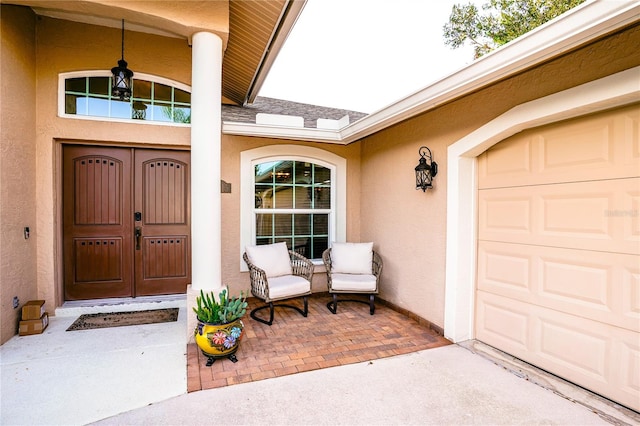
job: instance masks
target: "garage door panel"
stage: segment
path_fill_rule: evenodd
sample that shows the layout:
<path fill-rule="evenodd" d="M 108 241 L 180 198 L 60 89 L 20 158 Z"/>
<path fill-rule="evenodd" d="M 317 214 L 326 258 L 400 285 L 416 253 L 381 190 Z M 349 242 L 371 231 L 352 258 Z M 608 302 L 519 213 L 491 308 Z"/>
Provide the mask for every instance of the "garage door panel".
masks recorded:
<path fill-rule="evenodd" d="M 479 180 L 483 185 L 481 188 L 493 187 L 498 185 L 503 186 L 505 181 L 518 182 L 531 177 L 535 173 L 533 168 L 534 154 L 533 146 L 538 143 L 535 135 L 524 134 L 520 134 L 510 137 L 510 144 L 498 144 L 494 146 L 479 157 L 478 166 Z"/>
<path fill-rule="evenodd" d="M 476 327 L 476 337 L 481 340 L 499 347 L 502 345 L 507 345 L 518 348 L 525 353 L 531 347 L 530 338 L 530 317 L 525 311 L 514 309 L 508 299 L 485 293 L 480 292 L 478 296 Z"/>
<path fill-rule="evenodd" d="M 589 376 L 593 381 L 603 384 L 607 382 L 605 378 L 608 374 L 607 368 L 609 365 L 606 354 L 611 353 L 611 341 L 607 334 L 585 327 L 583 322 L 568 317 L 564 314 L 554 311 L 541 311 L 540 326 L 540 345 L 539 350 L 540 356 L 549 360 L 551 364 L 557 364 L 574 371 L 579 375 Z"/>
<path fill-rule="evenodd" d="M 623 301 L 622 314 L 625 317 L 640 323 L 640 266 L 637 261 L 635 265 L 630 265 L 622 271 Z"/>
<path fill-rule="evenodd" d="M 637 339 L 634 341 L 624 341 L 616 342 L 617 347 L 615 352 L 620 354 L 620 360 L 616 365 L 621 371 L 619 377 L 621 381 L 618 386 L 626 393 L 640 395 L 640 347 Z"/>
<path fill-rule="evenodd" d="M 558 248 L 480 241 L 478 248 L 477 288 L 482 291 L 541 306 L 545 306 L 572 314 L 578 317 L 588 318 L 619 327 L 640 332 L 640 276 L 637 256 Z"/>
<path fill-rule="evenodd" d="M 625 157 L 630 164 L 634 164 L 640 160 L 640 108 L 637 107 L 629 109 L 623 111 L 622 116 L 624 129 L 623 133 L 624 139 L 624 153 Z"/>
<path fill-rule="evenodd" d="M 521 186 L 621 178 L 637 176 L 640 165 L 640 107 L 633 106 L 594 116 L 578 118 L 553 125 L 524 131 L 494 146 L 478 157 L 478 183 L 480 189 L 497 188 L 508 186 Z"/>
<path fill-rule="evenodd" d="M 533 363 L 572 382 L 577 383 L 591 390 L 621 403 L 636 410 L 640 409 L 640 401 L 636 379 L 640 374 L 638 363 L 637 332 L 609 326 L 600 322 L 588 320 L 545 308 L 537 307 L 532 314 L 539 318 L 540 332 L 540 347 L 533 350 Z"/>
<path fill-rule="evenodd" d="M 551 309 L 480 291 L 477 295 L 477 304 L 476 335 L 478 339 L 490 345 L 500 348 L 508 347 L 510 354 L 589 389 L 597 393 L 608 397 L 636 410 L 640 409 L 640 401 L 638 397 L 638 378 L 640 374 L 640 355 L 637 345 L 637 333 Z"/>
<path fill-rule="evenodd" d="M 478 288 L 496 293 L 508 292 L 512 297 L 527 298 L 531 296 L 532 283 L 535 278 L 533 275 L 535 259 L 535 250 L 527 250 L 530 252 L 514 251 L 514 246 L 510 244 L 489 242 L 481 242 L 479 246 L 478 261 Z"/>
<path fill-rule="evenodd" d="M 634 206 L 639 205 L 638 188 L 640 188 L 640 178 L 623 179 L 550 185 L 533 186 L 526 188 L 504 188 L 478 191 L 479 223 L 479 240 L 485 240 L 518 243 L 524 242 L 528 244 L 636 254 L 640 252 L 640 210 L 636 210 Z"/>
<path fill-rule="evenodd" d="M 482 227 L 483 232 L 500 235 L 511 235 L 511 238 L 518 238 L 532 236 L 533 232 L 530 216 L 533 209 L 532 205 L 533 201 L 530 197 L 526 197 L 521 195 L 509 194 L 508 191 L 501 191 L 501 193 L 484 196 L 480 201 L 481 210 L 483 213 L 481 217 L 484 223 Z"/>
<path fill-rule="evenodd" d="M 538 134 L 540 146 L 540 172 L 548 177 L 558 171 L 576 173 L 590 169 L 594 169 L 602 167 L 607 169 L 614 165 L 616 117 L 604 117 L 586 123 L 582 120 L 577 120 L 572 123 L 555 126 L 551 126 Z M 580 140 L 580 149 L 576 151 L 574 141 Z"/>
<path fill-rule="evenodd" d="M 588 184 L 572 184 L 570 189 L 562 185 L 553 186 L 554 194 L 545 193 L 539 194 L 541 221 L 538 225 L 539 232 L 542 237 L 568 237 L 583 240 L 592 240 L 613 239 L 612 233 L 605 212 L 612 210 L 615 202 L 614 195 L 605 190 L 601 191 Z M 543 191 L 551 189 L 542 187 Z"/>
<path fill-rule="evenodd" d="M 568 262 L 564 260 L 552 259 L 541 259 L 542 267 L 542 282 L 541 295 L 569 302 L 576 306 L 576 310 L 600 310 L 612 313 L 612 289 L 609 288 L 612 272 L 611 268 L 600 264 L 588 264 L 583 260 L 580 265 L 573 261 Z"/>
<path fill-rule="evenodd" d="M 609 212 L 610 215 L 625 216 L 629 216 L 630 220 L 624 224 L 630 229 L 625 229 L 625 235 L 628 235 L 632 242 L 640 240 L 640 188 L 635 188 L 637 189 L 626 193 L 624 203 L 628 208 L 615 212 Z"/>

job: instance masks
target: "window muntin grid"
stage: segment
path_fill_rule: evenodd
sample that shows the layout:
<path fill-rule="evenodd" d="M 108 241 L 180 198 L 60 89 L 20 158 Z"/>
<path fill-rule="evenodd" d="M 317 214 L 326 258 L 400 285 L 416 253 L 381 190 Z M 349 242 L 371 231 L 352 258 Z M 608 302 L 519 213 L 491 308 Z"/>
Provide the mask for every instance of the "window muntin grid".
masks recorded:
<path fill-rule="evenodd" d="M 98 117 L 189 124 L 191 115 L 190 93 L 172 86 L 157 82 L 138 79 L 132 79 L 132 98 L 128 101 L 123 101 L 111 96 L 111 77 L 105 76 L 89 76 L 85 77 L 65 78 L 65 114 Z"/>
<path fill-rule="evenodd" d="M 319 259 L 329 243 L 329 222 L 332 211 L 331 200 L 332 181 L 330 169 L 321 165 L 305 161 L 280 160 L 261 163 L 254 166 L 254 205 L 256 232 L 255 238 L 258 245 L 282 242 L 286 242 L 288 247 L 311 259 Z"/>

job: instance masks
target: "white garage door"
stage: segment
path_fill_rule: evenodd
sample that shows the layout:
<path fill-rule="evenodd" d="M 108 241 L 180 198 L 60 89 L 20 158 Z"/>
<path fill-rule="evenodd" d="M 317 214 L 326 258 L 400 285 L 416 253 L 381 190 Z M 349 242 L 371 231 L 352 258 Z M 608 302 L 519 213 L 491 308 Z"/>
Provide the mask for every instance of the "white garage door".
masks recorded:
<path fill-rule="evenodd" d="M 477 339 L 631 408 L 640 411 L 640 105 L 628 107 L 525 131 L 499 143 L 479 157 L 478 168 L 478 258 L 475 331 Z"/>

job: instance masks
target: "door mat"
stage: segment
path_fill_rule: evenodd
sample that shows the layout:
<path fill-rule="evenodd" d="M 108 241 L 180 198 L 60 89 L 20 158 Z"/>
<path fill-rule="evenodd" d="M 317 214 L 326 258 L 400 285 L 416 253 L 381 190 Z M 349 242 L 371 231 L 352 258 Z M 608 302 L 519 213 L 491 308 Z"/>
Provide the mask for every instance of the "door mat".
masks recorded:
<path fill-rule="evenodd" d="M 173 322 L 177 321 L 178 317 L 179 308 L 162 309 L 141 311 L 117 312 L 107 313 L 85 314 L 81 315 L 66 331 L 84 330 L 93 329 L 114 327 L 138 325 L 168 322 Z"/>

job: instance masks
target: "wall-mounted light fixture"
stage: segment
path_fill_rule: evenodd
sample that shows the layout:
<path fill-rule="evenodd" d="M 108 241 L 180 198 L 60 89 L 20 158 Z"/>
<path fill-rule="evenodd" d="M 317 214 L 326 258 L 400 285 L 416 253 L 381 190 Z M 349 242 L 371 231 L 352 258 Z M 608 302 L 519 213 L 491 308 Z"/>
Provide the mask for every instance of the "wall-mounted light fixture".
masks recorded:
<path fill-rule="evenodd" d="M 121 39 L 122 51 L 122 55 L 120 60 L 118 60 L 118 66 L 111 69 L 112 75 L 112 96 L 117 97 L 123 101 L 127 101 L 130 99 L 132 91 L 131 87 L 133 72 L 127 68 L 127 63 L 124 59 L 124 19 L 122 19 L 122 35 Z"/>
<path fill-rule="evenodd" d="M 416 181 L 416 189 L 422 189 L 424 193 L 428 188 L 432 188 L 432 179 L 436 176 L 438 169 L 437 163 L 433 160 L 431 151 L 426 146 L 422 146 L 419 150 L 420 157 L 419 164 L 415 167 Z"/>

